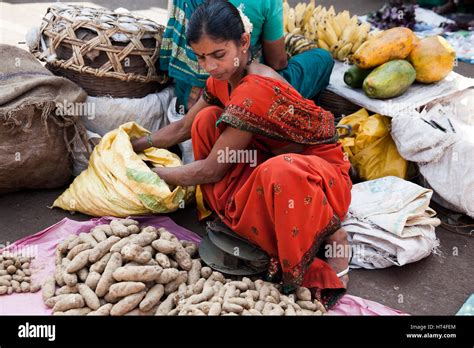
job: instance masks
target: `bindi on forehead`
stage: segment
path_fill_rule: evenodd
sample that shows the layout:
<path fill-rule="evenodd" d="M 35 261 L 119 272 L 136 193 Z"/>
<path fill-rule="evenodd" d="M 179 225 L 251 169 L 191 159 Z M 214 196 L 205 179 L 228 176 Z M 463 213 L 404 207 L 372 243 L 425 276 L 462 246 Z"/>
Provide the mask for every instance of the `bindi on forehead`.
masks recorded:
<path fill-rule="evenodd" d="M 201 56 L 203 57 L 219 53 L 225 50 L 228 46 L 228 42 L 225 42 L 223 47 L 216 49 L 213 46 L 207 53 L 205 52 L 201 52 L 195 51 L 195 53 L 197 56 Z"/>

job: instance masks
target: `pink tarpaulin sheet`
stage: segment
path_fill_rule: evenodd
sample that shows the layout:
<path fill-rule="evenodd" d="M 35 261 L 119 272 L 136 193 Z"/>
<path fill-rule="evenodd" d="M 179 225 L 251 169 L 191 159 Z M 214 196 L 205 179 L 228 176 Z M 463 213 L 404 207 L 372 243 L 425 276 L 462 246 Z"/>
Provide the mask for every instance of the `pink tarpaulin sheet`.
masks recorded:
<path fill-rule="evenodd" d="M 36 257 L 31 263 L 32 275 L 32 281 L 41 284 L 46 278 L 54 272 L 55 250 L 57 244 L 71 234 L 78 234 L 82 232 L 88 232 L 94 227 L 100 224 L 108 223 L 114 218 L 102 217 L 83 222 L 73 220 L 65 218 L 54 225 L 42 231 L 19 240 L 7 247 L 10 252 L 22 252 Z M 23 293 L 0 296 L 0 315 L 51 315 L 51 310 L 43 304 L 41 291 L 36 293 Z M 329 314 L 334 315 L 400 315 L 404 313 L 372 301 L 349 295 L 345 295 Z M 176 224 L 170 218 L 161 216 L 151 217 L 132 217 L 144 226 L 164 227 L 182 240 L 189 240 L 199 243 L 201 239 L 199 235 Z"/>

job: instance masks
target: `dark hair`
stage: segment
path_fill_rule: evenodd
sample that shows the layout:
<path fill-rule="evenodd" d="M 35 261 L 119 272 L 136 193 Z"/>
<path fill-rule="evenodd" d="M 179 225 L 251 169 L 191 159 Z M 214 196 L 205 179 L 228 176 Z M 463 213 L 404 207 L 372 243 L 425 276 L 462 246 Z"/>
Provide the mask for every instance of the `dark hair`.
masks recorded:
<path fill-rule="evenodd" d="M 186 33 L 188 44 L 197 43 L 204 34 L 208 35 L 214 39 L 228 41 L 232 40 L 239 44 L 243 33 L 245 32 L 244 26 L 238 10 L 234 5 L 226 0 L 209 0 L 197 7 L 197 8 L 190 18 L 187 28 Z"/>

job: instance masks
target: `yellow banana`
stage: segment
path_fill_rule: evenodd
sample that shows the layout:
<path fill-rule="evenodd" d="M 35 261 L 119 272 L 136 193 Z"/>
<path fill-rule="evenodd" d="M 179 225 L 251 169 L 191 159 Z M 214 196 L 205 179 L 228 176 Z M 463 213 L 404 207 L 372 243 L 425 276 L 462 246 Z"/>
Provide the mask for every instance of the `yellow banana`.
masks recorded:
<path fill-rule="evenodd" d="M 357 39 L 354 43 L 352 47 L 351 52 L 354 53 L 363 42 L 367 40 L 369 31 L 371 26 L 370 23 L 365 23 L 361 25 L 359 29 L 359 35 Z"/>
<path fill-rule="evenodd" d="M 326 42 L 322 39 L 318 39 L 318 41 L 317 42 L 319 47 L 328 51 L 330 51 L 330 48 Z"/>
<path fill-rule="evenodd" d="M 315 40 L 317 39 L 317 25 L 316 21 L 314 17 L 311 17 L 309 22 L 308 25 L 310 29 L 310 34 L 312 39 Z"/>
<path fill-rule="evenodd" d="M 317 23 L 317 28 L 316 26 L 317 34 L 318 39 L 323 39 L 323 41 L 325 36 L 324 29 L 321 23 Z"/>
<path fill-rule="evenodd" d="M 287 1 L 288 0 L 285 0 L 283 4 L 283 11 L 284 27 L 284 31 L 287 32 L 288 32 L 287 26 L 288 24 L 288 18 L 290 7 Z"/>
<path fill-rule="evenodd" d="M 365 39 L 361 38 L 355 42 L 352 47 L 351 52 L 354 53 L 362 44 L 362 43 L 366 41 L 366 37 Z"/>
<path fill-rule="evenodd" d="M 354 31 L 356 31 L 358 26 L 356 25 L 350 24 L 350 25 L 346 27 L 342 35 L 342 40 L 347 43 L 351 42 L 350 39 L 352 36 Z"/>
<path fill-rule="evenodd" d="M 295 18 L 296 18 L 295 22 L 295 26 L 299 28 L 300 27 L 302 26 L 302 23 L 306 8 L 306 3 L 298 3 L 295 8 Z"/>
<path fill-rule="evenodd" d="M 329 18 L 329 22 L 330 21 L 335 33 L 338 38 L 340 38 L 342 34 L 341 27 L 340 28 L 339 24 L 337 20 L 337 17 L 333 16 L 330 16 Z"/>
<path fill-rule="evenodd" d="M 334 28 L 334 23 L 336 23 L 338 27 L 340 33 L 338 34 L 337 32 L 339 38 L 341 37 L 344 29 L 344 24 L 341 18 L 341 13 L 338 13 L 333 19 L 333 26 Z M 335 30 L 337 30 L 336 27 Z"/>
<path fill-rule="evenodd" d="M 310 4 L 306 7 L 302 22 L 302 26 L 304 26 L 309 22 L 312 17 L 312 15 L 315 5 L 314 0 L 311 0 Z"/>
<path fill-rule="evenodd" d="M 341 40 L 340 40 L 336 42 L 336 43 L 331 46 L 330 47 L 330 51 L 332 54 L 334 58 L 336 58 L 339 51 L 342 47 L 344 44 L 345 43 Z"/>
<path fill-rule="evenodd" d="M 295 51 L 301 53 L 304 48 L 314 47 L 316 46 L 315 43 L 310 40 L 305 39 L 300 41 L 295 45 Z"/>
<path fill-rule="evenodd" d="M 301 28 L 296 27 L 289 33 L 296 35 L 301 35 L 302 33 L 302 32 Z"/>
<path fill-rule="evenodd" d="M 341 33 L 344 32 L 345 28 L 349 25 L 350 19 L 350 15 L 348 11 L 344 11 L 340 13 L 339 13 L 337 17 L 337 20 L 339 25 L 341 29 Z"/>
<path fill-rule="evenodd" d="M 358 25 L 356 25 L 353 31 L 352 31 L 350 36 L 348 42 L 353 43 L 355 43 L 359 38 L 362 34 L 361 31 L 361 27 Z"/>
<path fill-rule="evenodd" d="M 351 24 L 356 25 L 357 25 L 358 21 L 358 19 L 357 15 L 353 15 L 355 16 L 351 17 L 350 22 Z"/>
<path fill-rule="evenodd" d="M 331 5 L 331 6 L 327 12 L 330 16 L 331 15 L 335 16 L 336 15 L 335 11 L 334 6 Z"/>
<path fill-rule="evenodd" d="M 319 13 L 319 18 L 318 16 L 319 21 L 323 20 L 327 15 L 327 11 L 326 8 L 323 7 Z"/>
<path fill-rule="evenodd" d="M 312 29 L 309 22 L 302 28 L 302 32 L 304 36 L 310 39 L 313 36 Z"/>
<path fill-rule="evenodd" d="M 339 49 L 338 53 L 337 54 L 337 59 L 341 61 L 344 61 L 348 56 L 351 52 L 351 49 L 353 45 L 352 43 L 347 43 L 346 45 Z"/>
<path fill-rule="evenodd" d="M 322 9 L 322 7 L 323 6 L 319 5 L 313 10 L 313 16 L 315 16 L 319 14 Z"/>
<path fill-rule="evenodd" d="M 288 32 L 292 32 L 296 27 L 295 20 L 295 9 L 291 8 L 290 7 L 287 19 L 287 30 Z"/>
<path fill-rule="evenodd" d="M 326 20 L 326 22 L 324 22 L 324 26 L 325 32 L 326 33 L 325 40 L 328 44 L 332 45 L 336 43 L 338 41 L 338 37 L 335 32 L 330 22 L 331 21 Z"/>

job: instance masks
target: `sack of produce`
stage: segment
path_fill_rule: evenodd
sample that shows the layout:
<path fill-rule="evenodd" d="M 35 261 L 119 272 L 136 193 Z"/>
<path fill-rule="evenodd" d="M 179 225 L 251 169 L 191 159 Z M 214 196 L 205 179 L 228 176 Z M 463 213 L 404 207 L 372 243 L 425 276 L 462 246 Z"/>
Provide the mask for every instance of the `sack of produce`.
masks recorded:
<path fill-rule="evenodd" d="M 402 156 L 409 161 L 417 163 L 424 185 L 434 190 L 433 200 L 447 208 L 467 215 L 474 219 L 474 163 L 472 159 L 474 151 L 474 144 L 472 135 L 474 131 L 474 89 L 471 88 L 432 102 L 420 113 L 404 113 L 392 120 L 392 128 L 391 133 Z M 440 126 L 435 126 L 433 121 Z"/>
<path fill-rule="evenodd" d="M 168 87 L 159 92 L 150 94 L 141 98 L 126 98 L 96 97 L 88 96 L 86 100 L 87 112 L 82 114 L 78 114 L 87 130 L 87 139 L 88 143 L 86 147 L 82 142 L 75 142 L 73 151 L 74 165 L 73 175 L 76 176 L 86 169 L 90 155 L 102 136 L 111 131 L 128 122 L 134 122 L 152 132 L 157 130 L 169 124 L 166 114 L 168 108 L 174 95 L 174 91 L 172 87 Z"/>
<path fill-rule="evenodd" d="M 141 98 L 124 98 L 96 97 L 88 96 L 87 103 L 93 106 L 94 113 L 93 117 L 84 117 L 84 124 L 87 129 L 102 136 L 111 131 L 128 122 L 134 122 L 146 129 L 152 132 L 157 130 L 169 124 L 166 115 L 167 110 L 174 95 L 174 90 L 171 86 L 157 93 L 153 93 Z"/>
<path fill-rule="evenodd" d="M 68 183 L 71 175 L 70 144 L 84 133 L 79 118 L 60 112 L 59 105 L 77 105 L 85 100 L 86 94 L 82 89 L 69 80 L 55 76 L 41 65 L 30 53 L 17 47 L 6 45 L 0 45 L 0 60 L 2 64 L 2 76 L 0 83 L 0 193 L 15 191 L 23 189 L 54 188 L 60 187 Z"/>
<path fill-rule="evenodd" d="M 401 157 L 393 140 L 390 134 L 390 118 L 376 114 L 370 116 L 364 108 L 357 112 L 342 119 L 337 126 L 344 152 L 348 154 L 349 159 L 353 167 L 361 180 L 370 180 L 388 176 L 396 176 L 402 178 L 406 178 L 408 165 L 407 161 Z"/>
<path fill-rule="evenodd" d="M 150 148 L 139 154 L 134 153 L 130 139 L 144 136 L 150 132 L 133 122 L 129 122 L 106 134 L 95 148 L 90 158 L 88 169 L 80 174 L 63 194 L 55 200 L 53 207 L 57 207 L 71 211 L 77 211 L 94 216 L 113 216 L 122 217 L 155 213 L 167 213 L 177 210 L 188 199 L 194 195 L 194 187 L 170 187 L 153 172 L 147 164 L 147 162 L 154 166 L 164 166 L 169 167 L 180 166 L 181 162 L 178 156 L 164 149 Z"/>

